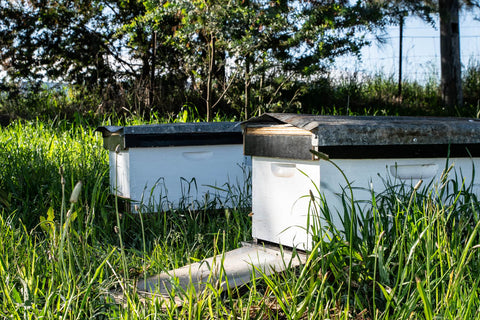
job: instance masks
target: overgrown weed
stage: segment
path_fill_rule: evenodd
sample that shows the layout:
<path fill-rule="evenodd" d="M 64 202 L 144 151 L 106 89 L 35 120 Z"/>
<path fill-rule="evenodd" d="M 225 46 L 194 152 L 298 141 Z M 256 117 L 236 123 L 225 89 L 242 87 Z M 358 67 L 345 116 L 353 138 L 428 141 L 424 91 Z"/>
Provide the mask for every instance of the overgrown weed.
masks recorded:
<path fill-rule="evenodd" d="M 339 77 L 326 73 L 310 79 L 292 79 L 284 86 L 279 87 L 278 78 L 271 79 L 272 83 L 264 83 L 261 88 L 251 88 L 257 92 L 248 111 L 249 115 L 259 115 L 264 112 L 287 112 L 311 114 L 397 115 L 450 116 L 478 117 L 480 109 L 479 90 L 480 69 L 478 61 L 470 61 L 463 75 L 464 105 L 454 110 L 447 110 L 443 107 L 440 84 L 436 73 L 432 71 L 431 77 L 424 83 L 406 79 L 402 82 L 402 91 L 399 96 L 397 79 L 391 75 L 380 72 L 372 75 L 367 75 L 357 72 Z M 7 87 L 0 95 L 0 124 L 5 125 L 16 119 L 33 120 L 39 118 L 43 121 L 62 119 L 72 122 L 80 120 L 95 126 L 101 123 L 120 124 L 198 121 L 205 118 L 205 99 L 194 93 L 171 88 L 165 98 L 155 100 L 153 104 L 146 103 L 145 96 L 148 92 L 143 81 L 131 83 L 119 83 L 97 88 L 87 88 L 80 86 L 72 86 L 14 87 Z M 214 121 L 225 120 L 243 120 L 245 110 L 243 98 L 244 82 L 240 81 L 231 88 L 232 92 L 226 95 L 224 101 L 214 111 Z"/>

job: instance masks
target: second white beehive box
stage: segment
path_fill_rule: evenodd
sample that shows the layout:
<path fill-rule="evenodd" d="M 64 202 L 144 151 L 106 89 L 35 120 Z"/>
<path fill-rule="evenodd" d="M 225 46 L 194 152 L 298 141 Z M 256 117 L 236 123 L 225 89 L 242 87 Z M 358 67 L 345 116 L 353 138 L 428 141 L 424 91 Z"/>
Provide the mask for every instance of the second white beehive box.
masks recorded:
<path fill-rule="evenodd" d="M 244 122 L 244 153 L 252 157 L 252 209 L 253 213 L 252 234 L 255 239 L 307 250 L 312 249 L 312 239 L 307 231 L 312 218 L 310 195 L 324 195 L 327 204 L 330 209 L 335 227 L 342 229 L 341 217 L 343 208 L 340 195 L 346 190 L 347 184 L 340 171 L 331 164 L 314 156 L 309 150 L 315 150 L 324 153 L 342 169 L 351 184 L 355 201 L 371 200 L 371 191 L 382 192 L 385 188 L 385 179 L 391 179 L 395 183 L 416 184 L 421 178 L 426 184 L 435 179 L 439 179 L 447 164 L 453 164 L 456 171 L 464 178 L 467 185 L 476 183 L 472 168 L 480 168 L 480 122 L 474 119 L 429 118 L 411 117 L 349 117 L 284 114 L 266 114 Z"/>

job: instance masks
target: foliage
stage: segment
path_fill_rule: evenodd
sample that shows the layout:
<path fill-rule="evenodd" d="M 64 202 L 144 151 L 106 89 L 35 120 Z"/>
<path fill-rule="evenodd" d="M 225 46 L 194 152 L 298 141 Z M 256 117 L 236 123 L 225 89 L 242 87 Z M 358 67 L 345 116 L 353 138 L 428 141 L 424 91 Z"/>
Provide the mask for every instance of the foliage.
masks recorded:
<path fill-rule="evenodd" d="M 114 71 L 110 64 L 109 57 L 117 55 L 116 48 L 112 46 L 114 31 L 110 27 L 112 23 L 111 15 L 106 14 L 105 1 L 71 1 L 53 0 L 51 1 L 1 1 L 0 6 L 2 13 L 2 23 L 0 27 L 0 35 L 1 58 L 4 69 L 13 80 L 18 79 L 36 84 L 46 81 L 60 81 L 91 86 L 103 86 L 111 81 L 114 76 Z"/>
<path fill-rule="evenodd" d="M 389 24 L 397 24 L 405 14 L 414 14 L 430 22 L 437 11 L 436 2 L 403 0 L 393 1 L 309 1 L 287 0 L 278 1 L 256 0 L 152 0 L 26 1 L 3 1 L 0 5 L 3 14 L 0 26 L 0 54 L 4 76 L 1 81 L 2 99 L 8 98 L 11 110 L 23 115 L 21 109 L 25 104 L 36 105 L 37 94 L 51 96 L 45 92 L 45 86 L 51 86 L 72 88 L 89 98 L 80 108 L 81 113 L 133 114 L 147 118 L 155 112 L 163 117 L 175 116 L 183 105 L 195 105 L 201 116 L 211 121 L 217 113 L 234 115 L 238 118 L 246 118 L 265 110 L 312 110 L 319 112 L 326 108 L 339 108 L 339 103 L 319 106 L 307 102 L 315 95 L 335 86 L 322 87 L 329 79 L 329 69 L 334 58 L 347 54 L 359 55 L 360 49 L 367 44 L 366 36 L 376 35 L 381 42 L 383 28 Z M 443 112 L 440 102 L 437 106 L 429 105 L 429 112 Z M 466 1 L 468 8 L 476 8 L 476 1 Z M 44 115 L 42 106 L 33 117 Z M 472 107 L 471 101 L 466 95 L 467 109 Z M 395 108 L 388 113 L 410 108 Z M 2 106 L 2 121 L 6 108 Z M 448 110 L 451 115 L 459 112 Z M 341 99 L 352 101 L 348 96 Z M 381 105 L 379 109 L 390 109 Z M 362 109 L 371 107 L 365 104 Z"/>
<path fill-rule="evenodd" d="M 373 9 L 359 3 L 351 4 L 347 2 L 335 3 L 298 3 L 294 1 L 269 2 L 265 1 L 177 1 L 149 1 L 147 17 L 154 21 L 166 15 L 172 15 L 176 12 L 182 18 L 170 40 L 183 50 L 183 56 L 191 60 L 185 60 L 183 68 L 190 78 L 194 87 L 199 83 L 203 98 L 205 99 L 207 119 L 210 113 L 224 99 L 241 106 L 246 117 L 253 106 L 265 100 L 263 91 L 271 86 L 273 91 L 265 92 L 271 96 L 274 91 L 290 84 L 301 77 L 309 77 L 325 69 L 326 65 L 336 57 L 348 53 L 358 53 L 360 48 L 367 43 L 360 32 L 373 31 L 374 25 L 380 18 Z M 243 95 L 243 103 L 237 99 Z M 260 99 L 253 98 L 260 95 Z"/>
<path fill-rule="evenodd" d="M 377 26 L 383 23 L 383 17 L 377 6 L 361 2 L 287 1 L 237 0 L 195 1 L 161 1 L 153 0 L 142 2 L 134 0 L 116 1 L 105 0 L 85 1 L 50 0 L 46 1 L 1 1 L 0 6 L 5 17 L 0 27 L 0 50 L 4 69 L 8 75 L 2 83 L 10 88 L 24 81 L 33 82 L 35 90 L 42 81 L 52 81 L 98 89 L 105 103 L 114 97 L 113 92 L 125 91 L 137 94 L 136 111 L 148 115 L 151 111 L 172 112 L 172 103 L 179 105 L 192 102 L 210 119 L 210 112 L 227 112 L 241 105 L 245 117 L 268 97 L 273 97 L 276 91 L 295 82 L 310 81 L 322 74 L 329 62 L 337 56 L 349 53 L 358 54 L 360 48 L 365 44 L 364 35 L 375 31 Z"/>
<path fill-rule="evenodd" d="M 415 15 L 429 23 L 433 24 L 433 15 L 438 12 L 438 1 L 432 0 L 424 0 L 420 1 L 412 0 L 396 0 L 392 1 L 376 0 L 370 0 L 374 5 L 378 6 L 377 8 L 387 17 L 387 21 L 392 24 L 398 24 L 400 18 L 409 15 Z"/>
<path fill-rule="evenodd" d="M 398 98 L 398 85 L 395 78 L 381 73 L 371 76 L 367 76 L 357 73 L 341 76 L 323 76 L 311 81 L 294 81 L 286 79 L 278 79 L 272 83 L 265 78 L 261 87 L 251 86 L 251 93 L 256 95 L 254 108 L 251 115 L 267 112 L 283 112 L 325 114 L 430 115 L 434 116 L 449 115 L 469 117 L 478 117 L 479 107 L 479 69 L 476 62 L 470 62 L 463 77 L 465 105 L 461 108 L 456 108 L 454 115 L 440 108 L 441 98 L 438 80 L 433 76 L 425 83 L 421 84 L 414 81 L 403 81 L 403 96 Z M 142 110 L 138 102 L 142 93 L 121 88 L 117 90 L 111 88 L 107 98 L 97 91 L 87 90 L 82 87 L 71 86 L 59 88 L 43 88 L 37 92 L 18 90 L 16 94 L 0 93 L 0 124 L 5 125 L 16 118 L 29 120 L 42 119 L 64 119 L 83 122 L 95 126 L 108 119 L 114 123 L 131 121 L 164 122 L 179 121 L 184 118 L 190 121 L 205 120 L 205 113 L 192 102 L 171 106 L 171 112 Z M 224 98 L 231 108 L 216 111 L 212 121 L 238 119 L 244 108 L 244 104 L 239 104 L 227 94 Z M 233 92 L 244 90 L 244 82 L 234 82 L 230 85 Z"/>
<path fill-rule="evenodd" d="M 463 76 L 463 84 L 464 106 L 472 109 L 477 111 L 477 117 L 479 117 L 480 115 L 478 112 L 480 111 L 480 65 L 470 64 Z"/>

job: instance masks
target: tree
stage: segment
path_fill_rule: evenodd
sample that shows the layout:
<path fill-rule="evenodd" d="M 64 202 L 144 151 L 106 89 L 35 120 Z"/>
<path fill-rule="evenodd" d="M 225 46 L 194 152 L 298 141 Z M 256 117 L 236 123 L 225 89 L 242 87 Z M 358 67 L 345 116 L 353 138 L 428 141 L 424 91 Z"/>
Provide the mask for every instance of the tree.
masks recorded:
<path fill-rule="evenodd" d="M 0 8 L 4 16 L 0 24 L 0 57 L 4 68 L 12 79 L 27 79 L 39 82 L 49 79 L 94 87 L 125 86 L 136 94 L 139 109 L 147 111 L 156 108 L 165 112 L 175 111 L 174 107 L 189 101 L 201 106 L 209 121 L 219 109 L 233 108 L 246 118 L 255 110 L 285 110 L 294 106 L 298 99 L 326 74 L 335 58 L 347 54 L 359 55 L 361 48 L 369 43 L 366 36 L 376 32 L 388 23 L 399 23 L 399 17 L 406 13 L 430 17 L 432 1 L 395 0 L 340 1 L 320 0 L 65 0 L 22 0 L 14 1 L 0 0 Z"/>
<path fill-rule="evenodd" d="M 246 118 L 252 105 L 251 96 L 257 96 L 257 105 L 267 84 L 276 86 L 269 91 L 270 98 L 268 104 L 274 103 L 275 99 L 279 100 L 281 89 L 302 79 L 311 78 L 326 70 L 327 65 L 338 56 L 351 53 L 358 54 L 361 47 L 369 43 L 364 39 L 365 32 L 373 30 L 376 25 L 381 22 L 380 15 L 372 6 L 359 1 L 353 4 L 349 1 L 296 1 L 280 0 L 276 1 L 264 0 L 179 0 L 165 1 L 151 0 L 146 2 L 148 8 L 146 18 L 152 20 L 176 13 L 180 18 L 180 22 L 173 35 L 163 43 L 176 44 L 178 51 L 183 52 L 182 67 L 185 73 L 190 75 L 191 86 L 201 91 L 204 98 L 207 119 L 211 118 L 211 113 L 222 97 L 234 100 L 228 93 L 238 82 L 235 78 L 240 75 L 243 86 L 243 113 Z M 239 105 L 238 99 L 231 103 Z M 255 87 L 255 93 L 250 92 Z"/>
<path fill-rule="evenodd" d="M 440 30 L 441 64 L 441 78 L 442 98 L 447 109 L 451 114 L 455 107 L 461 107 L 463 103 L 460 54 L 459 25 L 459 0 L 439 0 Z"/>
<path fill-rule="evenodd" d="M 441 58 L 441 92 L 444 105 L 449 113 L 452 114 L 455 107 L 461 107 L 463 103 L 460 50 L 460 39 L 459 13 L 460 5 L 463 4 L 468 8 L 480 8 L 480 2 L 477 0 L 466 0 L 462 1 L 456 0 L 442 0 L 434 1 L 430 0 L 416 1 L 408 0 L 386 1 L 375 1 L 382 4 L 383 9 L 387 8 L 387 12 L 393 12 L 394 16 L 398 10 L 395 5 L 411 14 L 416 14 L 428 22 L 432 23 L 432 17 L 433 13 L 438 14 L 440 18 L 440 36 Z"/>
<path fill-rule="evenodd" d="M 72 1 L 56 0 L 12 1 L 0 0 L 0 7 L 3 17 L 0 27 L 0 56 L 3 68 L 12 79 L 19 79 L 40 82 L 46 78 L 88 85 L 103 85 L 115 74 L 108 57 L 120 57 L 111 42 L 114 32 L 110 29 L 111 21 L 102 2 L 98 1 Z"/>
<path fill-rule="evenodd" d="M 150 10 L 160 10 L 167 1 L 160 1 L 157 8 L 151 8 L 142 1 L 136 0 L 123 0 L 119 2 L 117 16 L 120 17 L 119 26 L 117 33 L 125 41 L 124 50 L 128 55 L 131 65 L 129 79 L 133 79 L 137 88 L 137 94 L 141 97 L 143 102 L 141 108 L 153 109 L 155 104 L 163 100 L 168 101 L 168 95 L 163 93 L 162 86 L 161 82 L 162 76 L 158 76 L 158 74 L 165 76 L 170 79 L 174 75 L 178 78 L 170 84 L 184 86 L 184 76 L 177 73 L 179 56 L 174 47 L 168 45 L 167 40 L 172 34 L 174 29 L 179 23 L 178 18 L 175 13 L 170 13 L 165 11 L 160 14 L 156 15 L 155 19 L 148 19 L 145 15 Z M 150 112 L 141 112 L 147 116 Z"/>
<path fill-rule="evenodd" d="M 178 70 L 178 56 L 172 47 L 167 47 L 163 40 L 171 34 L 174 25 L 178 23 L 175 16 L 164 15 L 152 24 L 142 19 L 146 11 L 143 1 L 135 0 L 76 0 L 72 1 L 60 0 L 23 0 L 16 1 L 0 0 L 2 19 L 0 23 L 0 56 L 1 66 L 8 76 L 3 81 L 34 84 L 33 88 L 38 88 L 46 81 L 65 84 L 86 86 L 89 90 L 94 89 L 100 92 L 106 101 L 103 105 L 111 105 L 111 100 L 117 99 L 120 88 L 136 99 L 135 108 L 140 112 L 146 107 L 153 107 L 154 101 L 164 101 L 164 106 L 171 102 L 171 87 L 185 87 L 185 76 L 169 71 Z M 156 97 L 158 91 L 164 98 Z M 118 101 L 125 107 L 125 101 Z M 157 47 L 156 42 L 163 44 Z M 163 76 L 158 77 L 156 71 Z"/>
<path fill-rule="evenodd" d="M 205 112 L 207 121 L 211 120 L 212 110 L 219 100 L 223 93 L 214 93 L 214 86 L 221 87 L 218 82 L 225 79 L 225 37 L 223 31 L 223 26 L 227 2 L 223 0 L 196 0 L 192 1 L 179 0 L 160 3 L 156 1 L 149 2 L 146 6 L 155 10 L 151 19 L 161 19 L 165 15 L 178 15 L 179 23 L 175 26 L 175 30 L 163 43 L 176 49 L 183 56 L 178 59 L 183 62 L 182 67 L 185 73 L 189 75 L 192 87 L 202 92 L 202 96 L 205 102 Z"/>

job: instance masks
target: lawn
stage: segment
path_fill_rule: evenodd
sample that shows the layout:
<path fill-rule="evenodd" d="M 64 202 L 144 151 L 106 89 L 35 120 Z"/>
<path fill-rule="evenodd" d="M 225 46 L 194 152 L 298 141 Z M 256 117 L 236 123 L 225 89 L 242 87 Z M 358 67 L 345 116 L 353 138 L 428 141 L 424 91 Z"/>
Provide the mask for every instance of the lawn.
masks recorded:
<path fill-rule="evenodd" d="M 16 122 L 0 129 L 0 317 L 12 319 L 72 319 L 99 318 L 152 319 L 171 318 L 206 319 L 432 319 L 436 318 L 459 319 L 480 318 L 480 229 L 479 203 L 472 185 L 464 185 L 454 167 L 446 170 L 439 181 L 415 187 L 408 185 L 389 185 L 383 193 L 372 192 L 371 204 L 367 205 L 346 201 L 341 214 L 359 228 L 336 230 L 325 218 L 329 210 L 312 184 L 312 213 L 317 213 L 323 228 L 311 236 L 317 241 L 304 266 L 271 276 L 264 275 L 244 286 L 231 290 L 224 290 L 213 284 L 203 292 L 178 291 L 183 303 L 155 296 L 144 296 L 135 289 L 135 284 L 144 274 L 151 275 L 185 265 L 240 246 L 241 242 L 251 239 L 250 208 L 240 204 L 234 209 L 173 210 L 152 214 L 132 214 L 125 211 L 121 201 L 109 193 L 107 151 L 103 149 L 101 136 L 94 132 L 94 127 L 80 122 L 50 121 Z M 122 301 L 115 300 L 114 293 L 122 292 Z"/>

